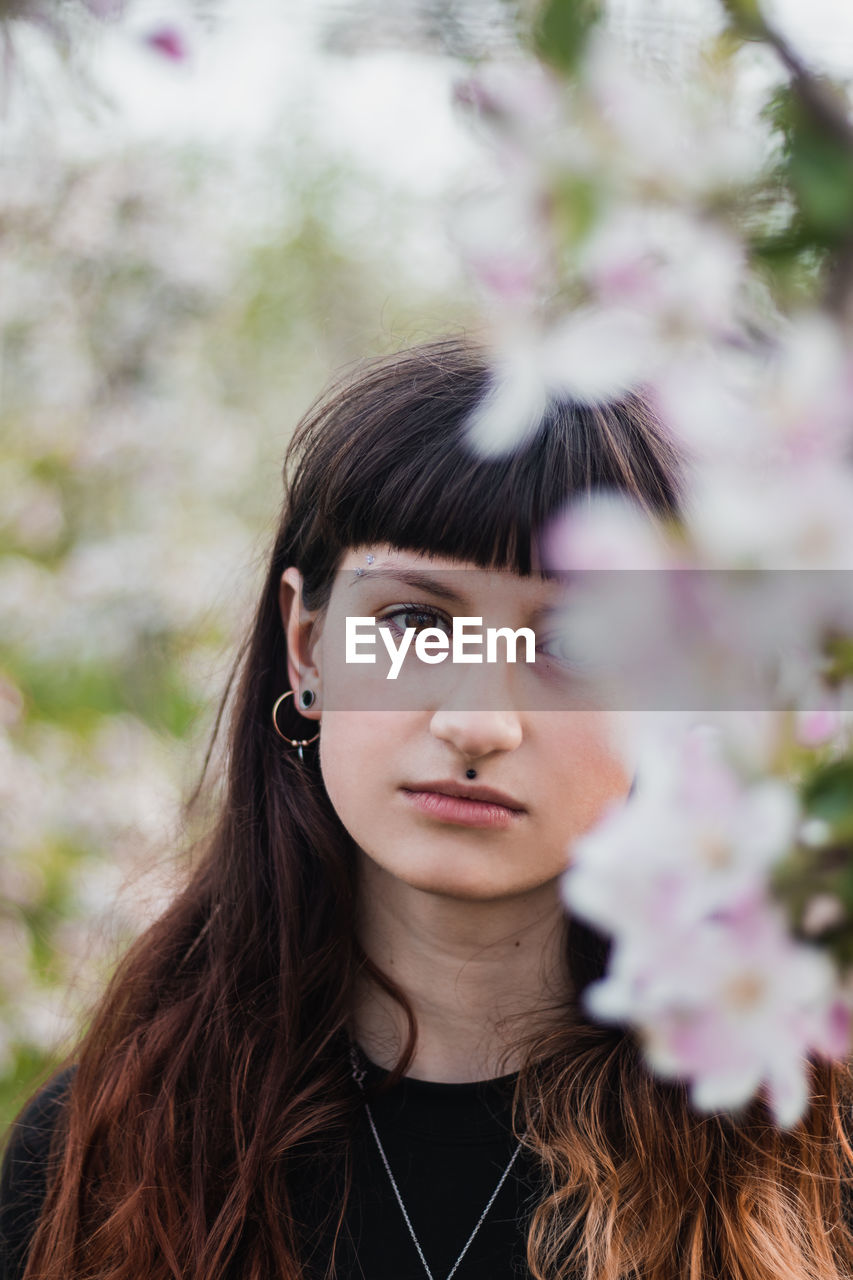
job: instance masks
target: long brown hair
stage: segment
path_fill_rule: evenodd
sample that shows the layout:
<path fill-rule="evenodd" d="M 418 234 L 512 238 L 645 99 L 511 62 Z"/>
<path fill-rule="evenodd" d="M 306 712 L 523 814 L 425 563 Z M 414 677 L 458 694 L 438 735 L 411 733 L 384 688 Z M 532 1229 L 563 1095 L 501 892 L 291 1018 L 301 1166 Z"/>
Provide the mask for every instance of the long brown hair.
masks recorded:
<path fill-rule="evenodd" d="M 519 451 L 484 460 L 468 449 L 461 427 L 488 387 L 488 362 L 475 345 L 453 338 L 362 365 L 332 387 L 298 426 L 285 458 L 285 502 L 262 593 L 229 700 L 229 733 L 218 809 L 184 886 L 165 912 L 127 949 L 67 1064 L 77 1065 L 54 1141 L 47 1199 L 30 1252 L 25 1280 L 208 1280 L 212 1277 L 295 1280 L 302 1275 L 294 1195 L 300 1166 L 321 1150 L 345 1152 L 356 1105 L 347 1060 L 347 1030 L 356 978 L 365 969 L 406 1007 L 404 996 L 364 956 L 354 935 L 355 848 L 326 795 L 314 747 L 301 763 L 273 732 L 270 707 L 289 686 L 279 595 L 281 571 L 293 564 L 304 574 L 306 606 L 322 608 L 344 550 L 376 541 L 528 574 L 538 529 L 574 495 L 608 486 L 632 494 L 653 516 L 677 517 L 683 495 L 678 454 L 641 397 L 601 406 L 555 402 L 537 432 Z M 840 1123 L 852 1095 L 846 1067 L 814 1064 L 811 1109 L 794 1131 L 775 1131 L 760 1099 L 736 1119 L 691 1112 L 682 1087 L 651 1078 L 628 1029 L 591 1024 L 580 1007 L 583 989 L 604 971 L 608 944 L 594 931 L 572 920 L 567 957 L 574 997 L 561 1030 L 530 1046 L 516 1089 L 517 1123 L 542 1164 L 544 1193 L 531 1221 L 527 1253 L 534 1278 L 669 1280 L 837 1280 L 853 1271 L 853 1243 L 842 1218 L 841 1190 L 851 1152 Z M 409 1010 L 410 1034 L 396 1073 L 410 1062 L 416 1029 Z M 292 736 L 304 736 L 305 721 L 294 714 Z M 343 1221 L 342 1206 L 328 1225 L 333 1235 Z"/>

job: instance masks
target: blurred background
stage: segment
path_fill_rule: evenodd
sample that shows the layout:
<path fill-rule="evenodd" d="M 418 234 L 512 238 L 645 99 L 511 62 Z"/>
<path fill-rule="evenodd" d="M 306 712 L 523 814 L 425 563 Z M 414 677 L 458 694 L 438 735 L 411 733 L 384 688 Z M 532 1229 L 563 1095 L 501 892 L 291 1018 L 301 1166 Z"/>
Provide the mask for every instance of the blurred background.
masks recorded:
<path fill-rule="evenodd" d="M 512 55 L 526 8 L 509 0 L 191 0 L 0 2 L 0 942 L 0 1129 L 76 1033 L 124 946 L 157 914 L 184 876 L 188 840 L 181 804 L 197 780 L 218 701 L 257 590 L 281 497 L 280 462 L 291 429 L 333 372 L 352 360 L 480 324 L 481 303 L 454 244 L 453 210 L 478 181 L 485 164 L 475 132 L 453 106 L 453 84 L 479 59 Z M 715 0 L 611 0 L 608 19 L 641 58 L 677 77 L 681 55 L 720 23 Z M 809 57 L 844 77 L 853 72 L 853 9 L 847 0 L 782 0 L 766 7 Z"/>

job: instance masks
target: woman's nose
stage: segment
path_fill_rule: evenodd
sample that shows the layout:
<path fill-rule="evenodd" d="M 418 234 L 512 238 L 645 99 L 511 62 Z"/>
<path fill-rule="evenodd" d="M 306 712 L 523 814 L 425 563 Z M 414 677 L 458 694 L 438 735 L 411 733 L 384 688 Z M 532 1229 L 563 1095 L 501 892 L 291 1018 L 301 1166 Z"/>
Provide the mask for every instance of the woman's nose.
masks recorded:
<path fill-rule="evenodd" d="M 435 711 L 430 722 L 430 730 L 434 736 L 448 742 L 464 755 L 475 758 L 486 755 L 494 751 L 512 751 L 520 745 L 522 738 L 521 724 L 518 715 L 514 711 L 488 709 L 466 710 L 455 708 L 442 708 Z"/>
<path fill-rule="evenodd" d="M 512 751 L 520 745 L 523 735 L 521 716 L 516 705 L 518 700 L 517 671 L 513 663 L 482 663 L 463 668 L 432 714 L 430 728 L 433 735 L 448 742 L 469 758 L 477 758 L 495 751 Z"/>

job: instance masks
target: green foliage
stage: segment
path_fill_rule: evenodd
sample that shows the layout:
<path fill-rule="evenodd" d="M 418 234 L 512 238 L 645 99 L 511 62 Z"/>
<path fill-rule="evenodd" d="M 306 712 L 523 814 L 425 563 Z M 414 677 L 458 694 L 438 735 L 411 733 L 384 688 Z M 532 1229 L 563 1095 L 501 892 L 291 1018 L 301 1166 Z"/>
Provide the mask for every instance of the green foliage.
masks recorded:
<path fill-rule="evenodd" d="M 177 644 L 174 637 L 139 635 L 137 650 L 132 660 L 112 664 L 94 660 L 78 662 L 70 654 L 67 663 L 28 662 L 26 655 L 19 652 L 7 654 L 7 675 L 13 679 L 24 698 L 32 721 L 59 722 L 84 738 L 104 715 L 128 713 L 149 725 L 154 731 L 180 738 L 186 737 L 201 713 L 202 707 L 181 676 L 181 650 L 187 647 Z"/>
<path fill-rule="evenodd" d="M 546 0 L 538 14 L 534 29 L 535 48 L 541 58 L 561 70 L 571 73 L 577 68 L 591 31 L 604 15 L 600 0 Z"/>
<path fill-rule="evenodd" d="M 799 843 L 775 869 L 771 878 L 773 889 L 783 903 L 796 930 L 807 940 L 811 936 L 803 927 L 809 906 L 817 895 L 826 895 L 840 904 L 844 912 L 835 923 L 821 931 L 820 939 L 842 966 L 853 963 L 853 789 L 853 759 L 840 759 L 818 766 L 802 783 L 802 801 L 805 818 L 820 823 L 824 837 L 813 843 Z"/>
<path fill-rule="evenodd" d="M 827 896 L 838 901 L 843 909 L 838 921 L 820 931 L 820 944 L 826 947 L 839 965 L 846 966 L 853 963 L 853 931 L 850 923 L 853 918 L 853 845 L 838 844 L 820 850 L 798 847 L 770 876 L 774 892 L 783 903 L 796 935 L 805 941 L 814 940 L 813 936 L 804 926 L 809 905 L 817 895 Z"/>
<path fill-rule="evenodd" d="M 792 194 L 795 204 L 795 225 L 799 245 L 832 248 L 849 237 L 853 218 L 853 151 L 850 138 L 828 128 L 826 122 L 816 117 L 815 110 L 806 102 L 795 86 L 788 85 L 778 90 L 768 106 L 767 115 L 781 134 L 784 143 L 780 177 Z M 837 99 L 839 114 L 844 112 L 843 97 L 827 79 L 820 79 L 815 82 L 830 102 Z"/>
<path fill-rule="evenodd" d="M 766 28 L 761 5 L 758 0 L 721 0 L 722 5 L 731 22 L 734 32 L 743 39 L 761 39 Z"/>
<path fill-rule="evenodd" d="M 31 1093 L 42 1083 L 46 1084 L 53 1072 L 56 1060 L 49 1055 L 40 1052 L 30 1047 L 23 1046 L 16 1051 L 11 1069 L 4 1074 L 0 1074 L 0 1135 L 4 1133 L 5 1128 L 17 1114 Z"/>
<path fill-rule="evenodd" d="M 853 760 L 845 759 L 827 764 L 816 770 L 803 786 L 802 798 L 806 816 L 820 818 L 830 826 L 833 840 L 853 840 Z"/>
<path fill-rule="evenodd" d="M 552 197 L 556 215 L 569 243 L 573 245 L 582 241 L 593 230 L 600 215 L 603 202 L 601 189 L 588 175 L 566 172 L 554 186 Z"/>
<path fill-rule="evenodd" d="M 838 109 L 840 121 L 844 117 L 843 96 L 826 80 L 815 80 L 815 90 L 805 95 L 796 84 L 785 84 L 772 95 L 762 115 L 774 128 L 776 159 L 762 188 L 754 194 L 753 209 L 744 221 L 744 232 L 751 258 L 768 283 L 778 304 L 783 308 L 812 303 L 826 293 L 829 276 L 837 259 L 847 253 L 853 224 L 853 143 L 842 127 L 830 127 L 819 111 Z"/>

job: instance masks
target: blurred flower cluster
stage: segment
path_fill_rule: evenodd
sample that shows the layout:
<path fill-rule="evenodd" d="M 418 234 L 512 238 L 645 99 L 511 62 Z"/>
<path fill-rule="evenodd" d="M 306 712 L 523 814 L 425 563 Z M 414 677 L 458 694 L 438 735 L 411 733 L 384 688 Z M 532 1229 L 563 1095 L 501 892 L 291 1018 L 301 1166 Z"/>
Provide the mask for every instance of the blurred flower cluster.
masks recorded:
<path fill-rule="evenodd" d="M 547 0 L 538 7 L 528 56 L 482 67 L 456 91 L 492 156 L 494 181 L 462 205 L 455 235 L 487 310 L 494 352 L 492 388 L 469 421 L 471 441 L 486 455 L 515 448 L 537 429 L 550 398 L 567 394 L 587 403 L 642 392 L 685 463 L 686 491 L 681 518 L 663 521 L 611 491 L 576 501 L 547 532 L 550 566 L 570 574 L 572 602 L 564 620 L 567 648 L 594 677 L 636 773 L 632 795 L 571 847 L 566 904 L 614 940 L 608 973 L 586 996 L 591 1014 L 634 1027 L 655 1070 L 690 1082 L 693 1103 L 704 1110 L 742 1107 L 760 1090 L 779 1124 L 794 1125 L 808 1102 L 810 1056 L 846 1057 L 853 1049 L 853 514 L 853 132 L 846 90 L 810 69 L 752 0 L 728 0 L 726 29 L 671 75 L 640 64 L 607 31 L 597 4 Z M 741 88 L 757 67 L 763 75 L 760 101 Z"/>
<path fill-rule="evenodd" d="M 181 853 L 191 843 L 181 802 L 194 784 L 230 659 L 252 606 L 272 512 L 279 506 L 281 460 L 289 432 L 331 370 L 365 352 L 365 332 L 390 345 L 429 311 L 439 331 L 447 323 L 451 284 L 428 286 L 407 248 L 418 228 L 405 199 L 373 176 L 345 171 L 295 136 L 240 159 L 201 148 L 110 144 L 87 159 L 29 141 L 4 153 L 0 233 L 0 755 L 0 1113 L 75 1033 L 124 947 L 170 899 L 187 868 Z M 354 186 L 366 208 L 376 204 L 369 244 L 345 213 Z"/>
<path fill-rule="evenodd" d="M 39 33 L 68 69 L 75 65 L 78 47 L 92 34 L 109 24 L 123 31 L 127 39 L 139 43 L 156 55 L 174 62 L 183 62 L 190 54 L 186 30 L 189 7 L 183 4 L 184 12 L 177 12 L 175 21 L 153 23 L 144 20 L 133 32 L 122 21 L 134 7 L 133 0 L 64 0 L 60 5 L 53 0 L 0 0 L 0 108 L 6 108 L 11 97 L 11 86 L 19 70 L 23 34 Z"/>

